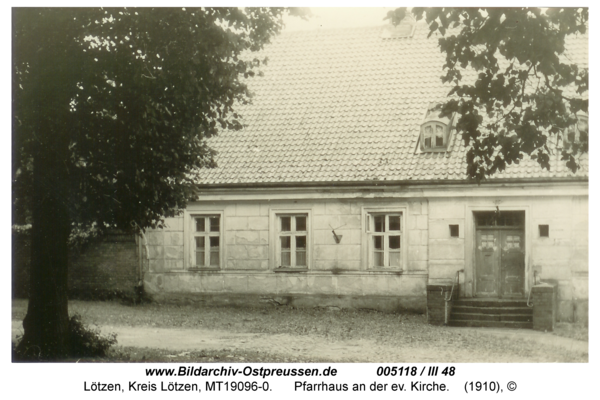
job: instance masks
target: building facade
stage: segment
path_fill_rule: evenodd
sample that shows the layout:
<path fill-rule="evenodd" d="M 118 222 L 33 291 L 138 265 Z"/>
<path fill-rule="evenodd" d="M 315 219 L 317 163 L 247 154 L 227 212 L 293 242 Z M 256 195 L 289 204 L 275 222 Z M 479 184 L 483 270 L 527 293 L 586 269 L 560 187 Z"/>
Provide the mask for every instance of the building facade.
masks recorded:
<path fill-rule="evenodd" d="M 287 304 L 295 306 L 343 307 L 425 312 L 427 304 L 427 285 L 458 282 L 459 297 L 528 298 L 532 287 L 540 281 L 552 282 L 557 289 L 557 318 L 566 321 L 588 320 L 588 194 L 587 155 L 579 159 L 583 168 L 573 175 L 559 158 L 561 138 L 549 138 L 554 154 L 549 172 L 527 157 L 479 185 L 466 177 L 465 146 L 456 134 L 452 118 L 440 119 L 435 106 L 445 99 L 449 88 L 441 84 L 442 62 L 435 37 L 427 39 L 428 26 L 413 23 L 394 29 L 386 27 L 290 33 L 280 37 L 264 51 L 270 58 L 263 77 L 254 78 L 248 85 L 254 93 L 253 104 L 241 107 L 244 128 L 239 131 L 224 132 L 208 142 L 218 152 L 216 168 L 198 172 L 198 201 L 192 202 L 180 217 L 167 219 L 165 229 L 146 232 L 143 239 L 147 265 L 144 272 L 144 289 L 157 299 L 212 304 Z M 582 65 L 587 63 L 587 42 L 574 44 L 571 55 Z"/>

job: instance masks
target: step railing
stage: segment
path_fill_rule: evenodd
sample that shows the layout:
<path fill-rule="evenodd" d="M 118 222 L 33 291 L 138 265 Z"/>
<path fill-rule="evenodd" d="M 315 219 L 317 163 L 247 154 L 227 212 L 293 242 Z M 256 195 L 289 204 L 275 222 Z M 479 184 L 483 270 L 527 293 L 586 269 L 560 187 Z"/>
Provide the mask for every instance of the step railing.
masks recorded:
<path fill-rule="evenodd" d="M 446 297 L 442 290 L 442 295 L 444 295 L 445 306 L 444 311 L 445 309 L 445 325 L 448 325 L 449 321 L 450 311 L 450 304 L 449 304 L 453 299 L 453 295 L 454 287 L 457 286 L 458 291 L 460 272 L 464 272 L 464 268 L 456 271 L 456 276 L 455 280 L 452 284 L 451 291 L 450 290 L 449 295 L 450 296 Z"/>

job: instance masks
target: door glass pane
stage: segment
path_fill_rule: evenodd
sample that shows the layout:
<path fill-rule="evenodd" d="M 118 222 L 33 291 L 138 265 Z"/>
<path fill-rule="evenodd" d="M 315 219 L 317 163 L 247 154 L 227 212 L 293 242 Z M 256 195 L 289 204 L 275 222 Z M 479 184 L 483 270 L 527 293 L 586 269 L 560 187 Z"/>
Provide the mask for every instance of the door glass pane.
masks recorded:
<path fill-rule="evenodd" d="M 392 231 L 399 231 L 400 229 L 400 216 L 389 216 L 389 230 Z"/>
<path fill-rule="evenodd" d="M 306 217 L 304 216 L 296 216 L 296 231 L 306 231 Z"/>
<path fill-rule="evenodd" d="M 199 232 L 205 232 L 205 218 L 203 217 L 199 218 L 195 218 L 196 224 L 196 231 Z"/>
<path fill-rule="evenodd" d="M 216 216 L 218 217 L 210 217 L 210 231 L 213 232 L 219 232 L 220 230 L 220 217 Z"/>
<path fill-rule="evenodd" d="M 377 215 L 379 216 L 374 216 L 375 232 L 385 232 L 385 216 L 383 215 Z"/>
<path fill-rule="evenodd" d="M 281 231 L 290 231 L 291 229 L 291 217 L 287 216 L 289 217 L 281 217 Z"/>

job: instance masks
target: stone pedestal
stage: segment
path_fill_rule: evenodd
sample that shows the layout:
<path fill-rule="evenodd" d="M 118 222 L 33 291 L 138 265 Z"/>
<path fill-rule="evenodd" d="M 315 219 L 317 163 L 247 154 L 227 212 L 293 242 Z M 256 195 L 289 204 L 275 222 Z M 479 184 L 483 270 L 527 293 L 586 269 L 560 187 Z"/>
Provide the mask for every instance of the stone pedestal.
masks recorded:
<path fill-rule="evenodd" d="M 543 331 L 553 331 L 556 320 L 556 305 L 557 307 L 556 296 L 557 291 L 555 285 L 544 283 L 533 287 L 531 294 L 531 301 L 533 304 L 533 329 Z"/>
<path fill-rule="evenodd" d="M 446 306 L 445 298 L 448 298 L 452 289 L 452 284 L 436 284 L 434 285 L 427 285 L 427 319 L 429 324 L 434 325 L 444 325 L 446 321 L 446 313 L 450 314 L 450 308 Z M 456 293 L 459 292 L 455 286 Z"/>

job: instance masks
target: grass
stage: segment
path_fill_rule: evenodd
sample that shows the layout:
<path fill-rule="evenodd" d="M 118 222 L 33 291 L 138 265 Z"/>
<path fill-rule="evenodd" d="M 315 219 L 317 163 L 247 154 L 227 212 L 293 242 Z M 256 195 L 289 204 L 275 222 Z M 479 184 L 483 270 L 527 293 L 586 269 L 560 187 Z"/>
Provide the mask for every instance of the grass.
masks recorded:
<path fill-rule="evenodd" d="M 169 350 L 149 348 L 121 347 L 115 347 L 109 353 L 108 357 L 111 362 L 131 362 L 142 363 L 147 362 L 156 363 L 180 363 L 184 362 L 205 363 L 286 363 L 290 362 L 299 363 L 319 363 L 328 362 L 329 360 L 310 357 L 292 357 L 255 351 L 233 350 L 229 349 L 175 352 Z M 93 362 L 98 360 L 83 360 Z"/>

